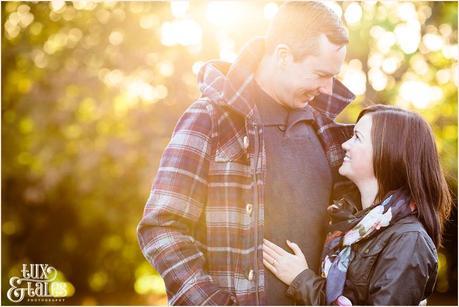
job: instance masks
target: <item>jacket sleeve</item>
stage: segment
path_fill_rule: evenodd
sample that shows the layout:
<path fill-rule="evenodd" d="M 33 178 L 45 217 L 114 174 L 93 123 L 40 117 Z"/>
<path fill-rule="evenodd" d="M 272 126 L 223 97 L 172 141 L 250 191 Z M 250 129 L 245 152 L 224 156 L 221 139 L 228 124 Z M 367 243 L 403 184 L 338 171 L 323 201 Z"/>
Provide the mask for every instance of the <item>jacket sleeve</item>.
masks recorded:
<path fill-rule="evenodd" d="M 374 271 L 370 279 L 368 297 L 368 304 L 373 305 L 419 305 L 419 303 L 433 292 L 437 271 L 437 255 L 435 249 L 420 232 L 406 232 L 391 239 L 389 243 L 381 253 L 375 265 Z"/>
<path fill-rule="evenodd" d="M 315 306 L 322 305 L 326 305 L 326 294 L 325 296 L 326 279 L 317 275 L 315 272 L 309 269 L 306 269 L 295 278 L 287 290 L 287 295 L 293 298 L 298 304 L 305 305 L 310 305 Z"/>
<path fill-rule="evenodd" d="M 193 230 L 200 217 L 207 200 L 208 171 L 211 154 L 212 119 L 206 103 L 198 101 L 187 109 L 177 124 L 170 141 L 165 150 L 142 217 L 137 229 L 139 243 L 144 255 L 149 262 L 160 274 L 164 280 L 170 305 L 230 305 L 235 303 L 234 297 L 216 285 L 204 269 L 205 257 L 198 247 L 193 237 Z"/>

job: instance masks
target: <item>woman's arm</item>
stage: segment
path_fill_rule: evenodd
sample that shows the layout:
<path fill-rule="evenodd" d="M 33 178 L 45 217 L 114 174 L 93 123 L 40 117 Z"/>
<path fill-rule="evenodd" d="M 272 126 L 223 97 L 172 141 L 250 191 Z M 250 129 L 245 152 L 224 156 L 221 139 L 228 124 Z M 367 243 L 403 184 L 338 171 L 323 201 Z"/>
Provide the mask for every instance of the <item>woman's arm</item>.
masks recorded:
<path fill-rule="evenodd" d="M 315 272 L 309 269 L 306 269 L 296 277 L 290 285 L 287 291 L 287 295 L 291 297 L 300 304 L 316 306 L 321 305 L 326 305 L 326 294 L 325 290 L 326 284 L 326 279 L 317 275 Z"/>
<path fill-rule="evenodd" d="M 417 305 L 424 299 L 432 293 L 435 281 L 437 269 L 437 257 L 435 249 L 429 243 L 427 238 L 418 232 L 406 232 L 391 239 L 378 258 L 374 271 L 370 279 L 368 299 L 368 304 L 373 305 Z"/>
<path fill-rule="evenodd" d="M 288 252 L 271 242 L 265 239 L 263 247 L 263 260 L 264 264 L 275 276 L 288 285 L 287 295 L 293 297 L 297 303 L 308 305 L 323 305 L 326 303 L 325 292 L 325 287 L 326 279 L 319 276 L 308 268 L 307 262 L 298 245 L 287 240 L 287 245 L 294 251 L 294 255 Z"/>

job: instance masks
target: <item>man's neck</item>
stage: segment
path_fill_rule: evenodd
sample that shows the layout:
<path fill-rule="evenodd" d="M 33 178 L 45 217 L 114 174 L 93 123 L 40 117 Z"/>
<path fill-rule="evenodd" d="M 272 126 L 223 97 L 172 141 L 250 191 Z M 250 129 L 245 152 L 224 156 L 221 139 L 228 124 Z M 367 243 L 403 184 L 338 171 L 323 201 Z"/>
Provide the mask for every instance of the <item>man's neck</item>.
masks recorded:
<path fill-rule="evenodd" d="M 266 57 L 263 57 L 260 62 L 256 72 L 255 73 L 255 80 L 261 89 L 266 93 L 276 102 L 280 104 L 280 103 L 276 96 L 272 90 L 272 88 L 271 84 L 273 81 L 273 77 L 270 60 Z"/>
<path fill-rule="evenodd" d="M 358 183 L 356 183 L 359 189 L 361 196 L 361 198 L 362 208 L 365 209 L 373 205 L 375 201 L 379 190 L 378 185 L 376 178 L 372 178 Z"/>

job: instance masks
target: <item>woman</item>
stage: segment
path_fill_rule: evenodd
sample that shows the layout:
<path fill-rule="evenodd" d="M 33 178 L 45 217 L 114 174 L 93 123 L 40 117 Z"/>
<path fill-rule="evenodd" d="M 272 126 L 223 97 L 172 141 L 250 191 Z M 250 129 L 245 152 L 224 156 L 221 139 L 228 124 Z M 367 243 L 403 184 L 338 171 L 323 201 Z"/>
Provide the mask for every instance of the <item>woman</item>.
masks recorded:
<path fill-rule="evenodd" d="M 322 254 L 322 267 L 320 276 L 308 268 L 307 262 L 298 246 L 287 240 L 287 244 L 295 253 L 291 254 L 269 241 L 265 240 L 263 257 L 264 265 L 288 286 L 287 295 L 292 296 L 298 303 L 308 305 L 417 305 L 431 294 L 434 288 L 438 264 L 436 248 L 440 245 L 444 224 L 450 212 L 451 200 L 447 185 L 438 160 L 438 156 L 432 132 L 428 124 L 417 114 L 394 107 L 375 104 L 363 110 L 358 118 L 353 137 L 342 145 L 346 153 L 339 172 L 354 182 L 360 193 L 360 205 L 350 194 L 327 208 L 331 219 L 327 237 Z"/>

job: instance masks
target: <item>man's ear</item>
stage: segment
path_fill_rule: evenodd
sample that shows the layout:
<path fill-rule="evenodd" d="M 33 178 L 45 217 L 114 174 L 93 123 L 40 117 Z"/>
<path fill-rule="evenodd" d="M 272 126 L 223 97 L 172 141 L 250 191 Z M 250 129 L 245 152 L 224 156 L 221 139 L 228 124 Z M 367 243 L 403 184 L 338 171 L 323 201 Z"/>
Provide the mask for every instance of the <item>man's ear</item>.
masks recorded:
<path fill-rule="evenodd" d="M 291 50 L 289 46 L 285 44 L 278 44 L 275 49 L 274 54 L 274 56 L 276 60 L 277 65 L 280 67 L 284 67 L 292 62 L 293 62 L 293 56 L 291 52 Z"/>

